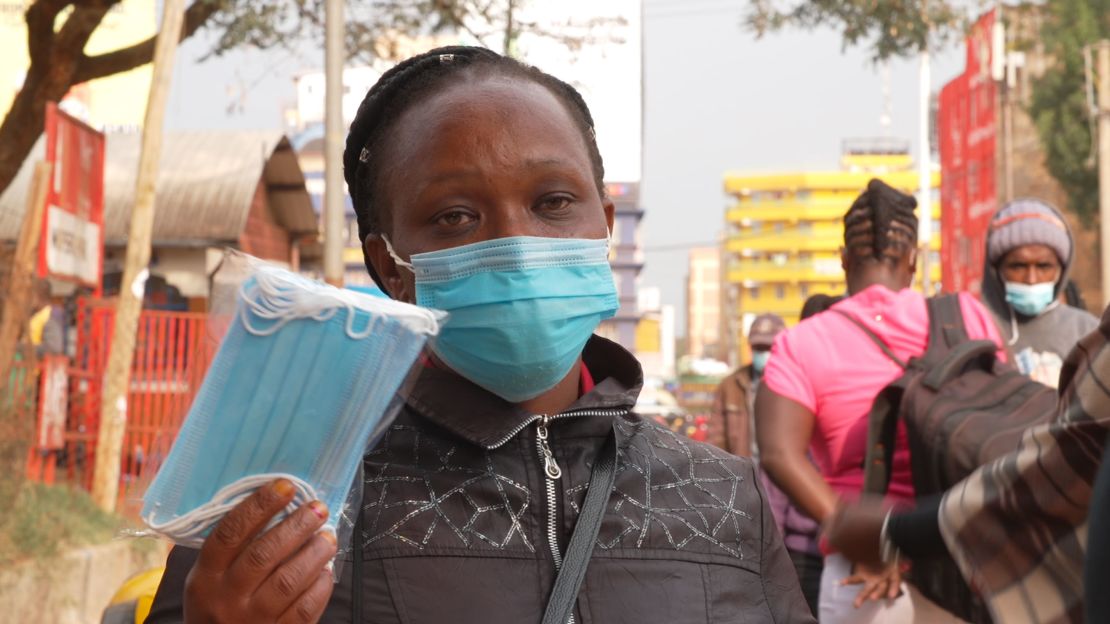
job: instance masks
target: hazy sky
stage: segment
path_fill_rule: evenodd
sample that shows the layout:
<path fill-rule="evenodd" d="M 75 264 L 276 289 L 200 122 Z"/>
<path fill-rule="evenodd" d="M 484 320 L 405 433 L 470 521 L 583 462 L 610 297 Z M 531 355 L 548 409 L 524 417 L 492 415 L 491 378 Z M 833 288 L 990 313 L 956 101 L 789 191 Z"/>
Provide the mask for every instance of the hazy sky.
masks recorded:
<path fill-rule="evenodd" d="M 788 31 L 757 41 L 739 25 L 746 2 L 722 0 L 645 0 L 644 19 L 644 119 L 643 240 L 647 250 L 642 285 L 662 287 L 663 301 L 677 306 L 682 334 L 687 256 L 683 244 L 716 241 L 727 201 L 722 192 L 722 174 L 728 170 L 763 171 L 837 167 L 842 139 L 881 135 L 882 72 L 868 62 L 865 50 L 851 49 L 842 53 L 839 36 L 831 30 L 814 32 Z M 283 110 L 294 104 L 293 74 L 322 66 L 322 50 L 304 53 L 243 51 L 203 63 L 196 62 L 208 48 L 209 40 L 198 38 L 184 42 L 180 50 L 168 112 L 169 129 L 281 127 Z M 918 65 L 916 60 L 891 63 L 892 136 L 916 140 Z M 963 70 L 963 48 L 955 47 L 934 58 L 932 80 L 935 89 Z"/>

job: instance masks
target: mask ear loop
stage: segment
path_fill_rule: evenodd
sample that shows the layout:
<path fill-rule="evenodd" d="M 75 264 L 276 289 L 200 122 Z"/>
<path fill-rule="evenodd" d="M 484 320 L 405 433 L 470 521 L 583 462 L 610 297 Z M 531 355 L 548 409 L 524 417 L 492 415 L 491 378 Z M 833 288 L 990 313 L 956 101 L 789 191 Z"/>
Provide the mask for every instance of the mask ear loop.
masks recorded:
<path fill-rule="evenodd" d="M 398 266 L 406 268 L 411 272 L 415 274 L 415 270 L 413 264 L 400 258 L 396 253 L 388 237 L 384 234 L 379 234 L 379 238 L 383 241 L 389 254 Z"/>

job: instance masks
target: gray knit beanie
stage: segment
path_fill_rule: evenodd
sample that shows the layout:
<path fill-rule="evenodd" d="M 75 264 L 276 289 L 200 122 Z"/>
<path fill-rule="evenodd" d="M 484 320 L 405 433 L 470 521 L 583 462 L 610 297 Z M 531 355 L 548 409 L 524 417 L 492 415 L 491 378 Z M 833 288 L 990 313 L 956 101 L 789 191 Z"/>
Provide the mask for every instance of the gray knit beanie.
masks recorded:
<path fill-rule="evenodd" d="M 1037 199 L 1026 198 L 1015 200 L 1005 205 L 992 220 L 987 240 L 987 252 L 989 264 L 996 265 L 1008 253 L 1017 247 L 1034 244 L 1041 244 L 1049 247 L 1055 251 L 1062 265 L 1067 265 L 1071 257 L 1072 243 L 1067 224 L 1059 213 L 1047 203 Z"/>

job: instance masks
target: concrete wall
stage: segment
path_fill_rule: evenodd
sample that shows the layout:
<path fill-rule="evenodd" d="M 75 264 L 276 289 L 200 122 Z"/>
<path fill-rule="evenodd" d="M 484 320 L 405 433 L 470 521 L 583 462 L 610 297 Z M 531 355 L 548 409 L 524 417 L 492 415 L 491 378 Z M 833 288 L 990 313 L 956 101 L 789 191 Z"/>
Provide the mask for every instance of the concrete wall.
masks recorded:
<path fill-rule="evenodd" d="M 99 624 L 102 612 L 122 584 L 133 575 L 148 569 L 164 565 L 167 550 L 160 541 L 156 543 L 122 540 L 108 544 L 72 550 L 50 560 L 24 562 L 0 571 L 0 620 L 11 622 L 38 622 L 56 624 Z"/>

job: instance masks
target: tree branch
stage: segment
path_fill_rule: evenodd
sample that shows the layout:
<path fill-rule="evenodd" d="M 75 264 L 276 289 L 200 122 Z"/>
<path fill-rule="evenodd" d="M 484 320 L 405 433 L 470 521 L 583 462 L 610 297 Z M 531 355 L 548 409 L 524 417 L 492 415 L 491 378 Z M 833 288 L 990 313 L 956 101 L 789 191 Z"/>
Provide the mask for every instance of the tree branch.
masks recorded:
<path fill-rule="evenodd" d="M 54 38 L 54 26 L 57 15 L 69 4 L 68 0 L 38 0 L 29 7 L 25 15 L 28 31 L 28 47 L 31 64 L 34 65 L 48 62 Z"/>
<path fill-rule="evenodd" d="M 145 41 L 111 52 L 90 57 L 84 55 L 79 63 L 73 83 L 78 84 L 98 78 L 133 69 L 150 62 L 153 57 L 157 34 Z M 212 0 L 195 0 L 186 11 L 182 28 L 181 39 L 183 40 L 189 37 L 205 24 L 210 17 L 220 9 L 219 4 Z"/>
<path fill-rule="evenodd" d="M 58 31 L 55 37 L 52 63 L 56 65 L 62 57 L 68 66 L 75 67 L 83 55 L 82 51 L 92 34 L 99 26 L 111 5 L 117 4 L 122 0 L 112 0 L 108 2 L 85 3 L 87 5 L 75 5 L 73 10 L 66 19 L 65 23 Z"/>

